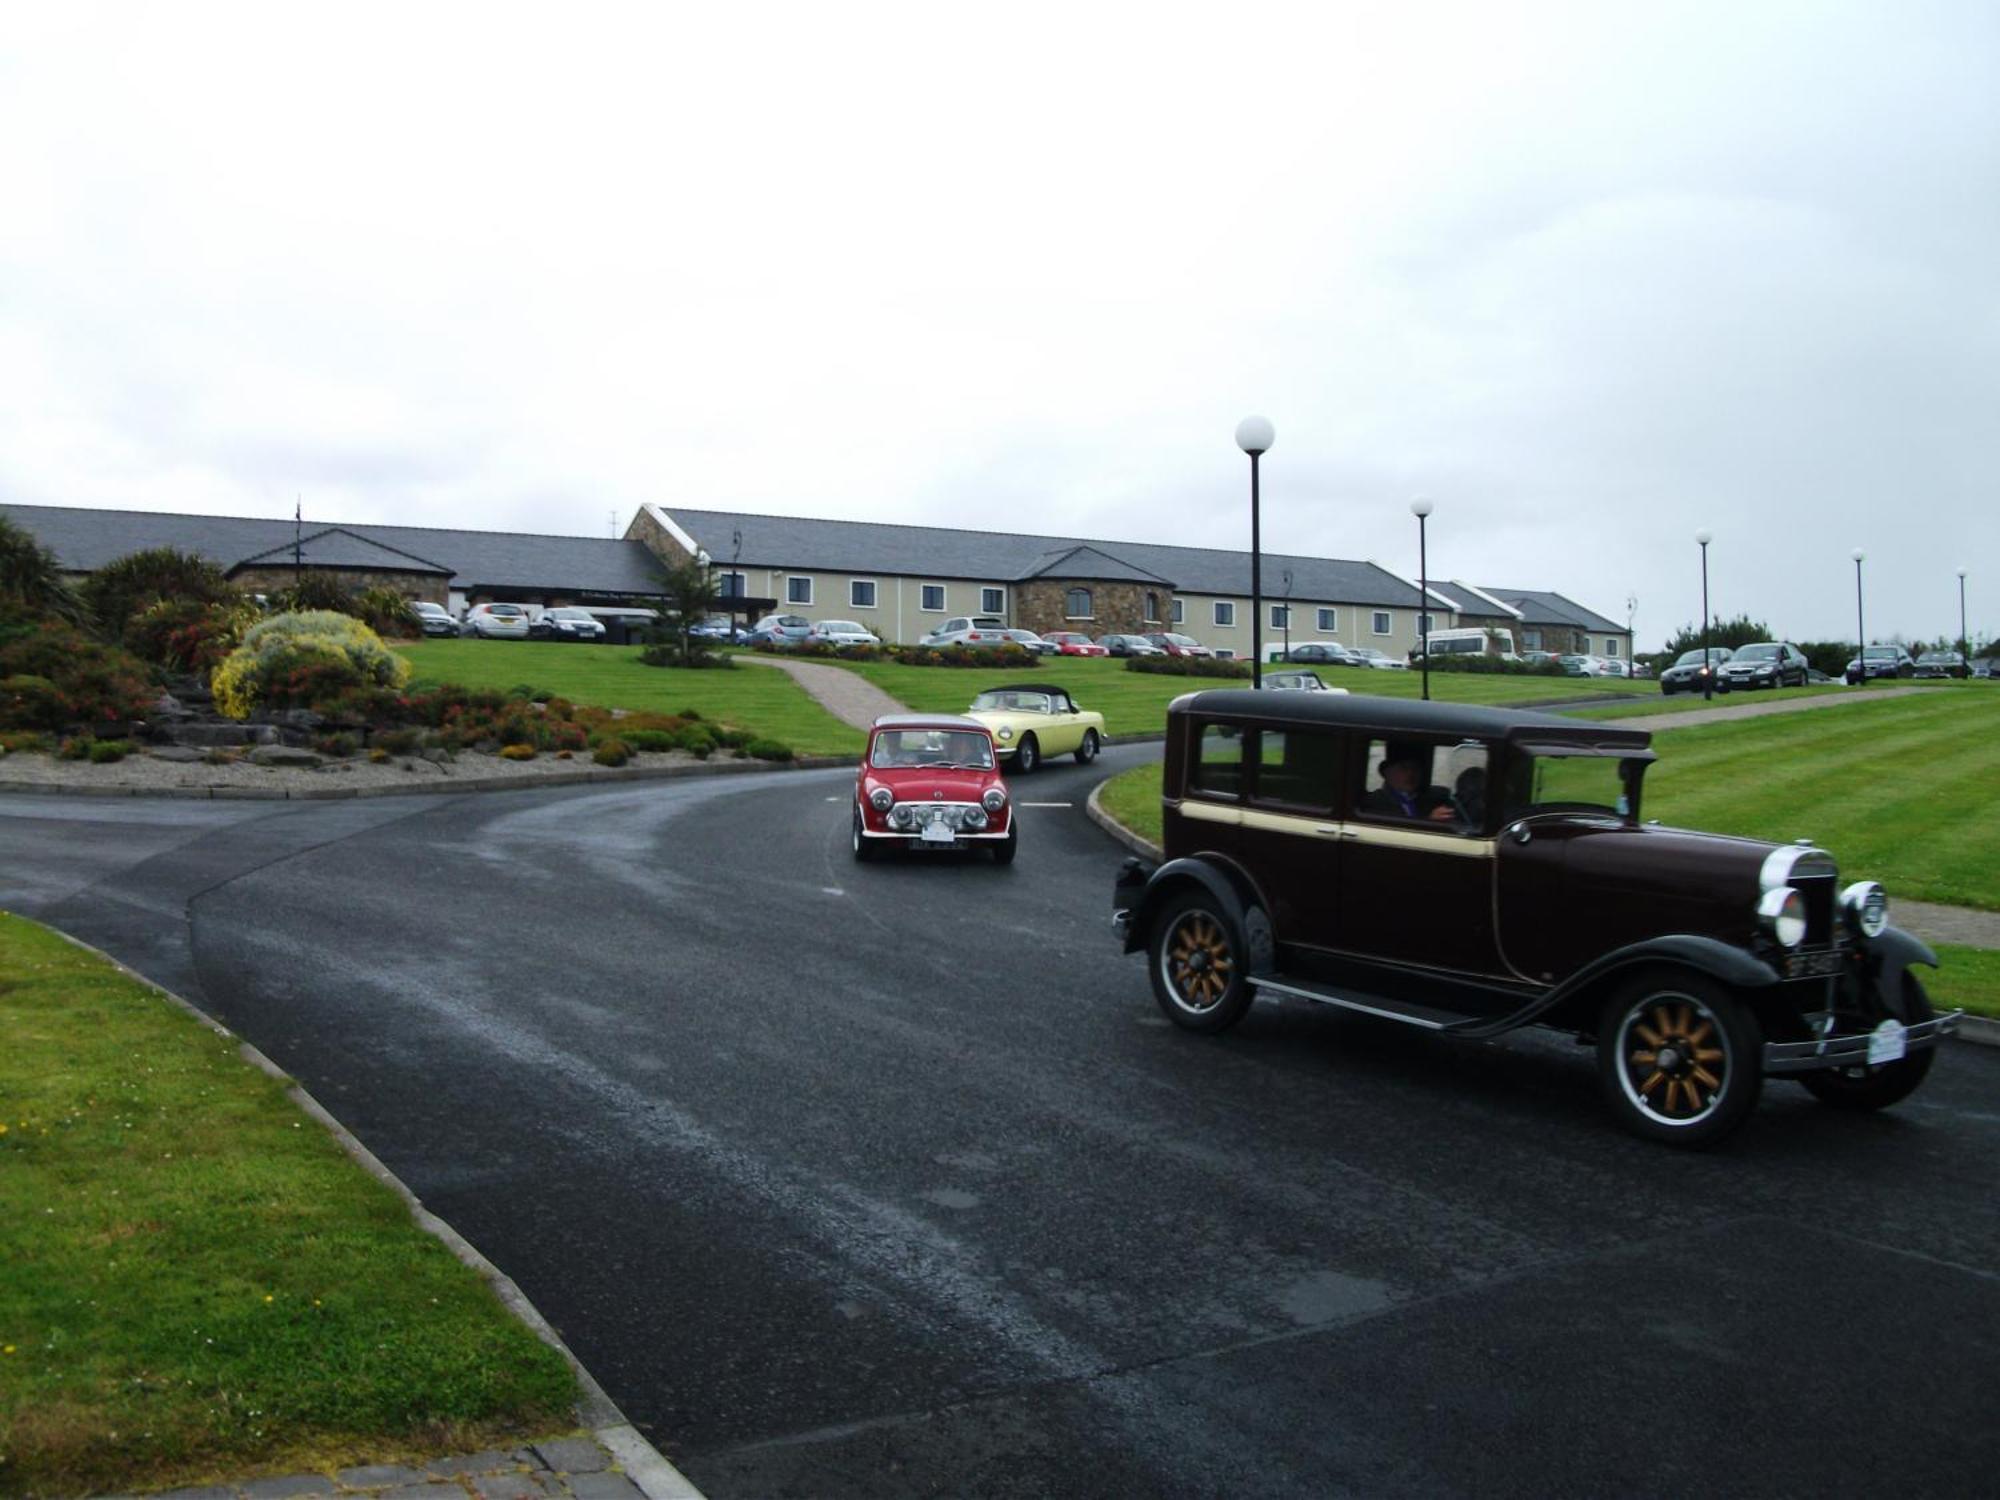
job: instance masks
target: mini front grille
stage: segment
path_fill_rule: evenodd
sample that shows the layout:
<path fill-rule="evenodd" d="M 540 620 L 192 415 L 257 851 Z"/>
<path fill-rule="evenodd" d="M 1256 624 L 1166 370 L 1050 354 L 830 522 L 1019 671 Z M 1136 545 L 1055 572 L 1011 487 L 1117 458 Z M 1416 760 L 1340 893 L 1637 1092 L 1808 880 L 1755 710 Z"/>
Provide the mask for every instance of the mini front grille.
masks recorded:
<path fill-rule="evenodd" d="M 1836 897 L 1836 876 L 1795 876 L 1790 883 L 1800 894 L 1806 906 L 1807 929 L 1802 948 L 1822 948 L 1830 946 L 1835 942 L 1834 910 Z"/>

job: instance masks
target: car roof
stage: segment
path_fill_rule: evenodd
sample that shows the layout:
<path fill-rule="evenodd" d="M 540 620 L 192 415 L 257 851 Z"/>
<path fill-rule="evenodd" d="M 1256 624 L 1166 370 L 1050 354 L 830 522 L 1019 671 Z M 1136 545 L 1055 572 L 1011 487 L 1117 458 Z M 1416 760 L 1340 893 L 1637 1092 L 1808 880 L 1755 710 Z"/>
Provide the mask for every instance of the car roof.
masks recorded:
<path fill-rule="evenodd" d="M 1277 697 L 1256 690 L 1224 689 L 1184 694 L 1169 706 L 1170 714 L 1205 713 L 1378 732 L 1385 737 L 1404 735 L 1506 740 L 1532 749 L 1543 746 L 1649 755 L 1650 732 L 1529 711 L 1355 694 L 1306 694 Z"/>
<path fill-rule="evenodd" d="M 896 729 L 935 729 L 969 731 L 988 734 L 986 726 L 973 719 L 958 715 L 938 713 L 934 714 L 896 714 L 879 716 L 873 723 L 871 730 Z"/>
<path fill-rule="evenodd" d="M 990 686 L 980 690 L 981 694 L 991 692 L 1031 692 L 1068 695 L 1068 689 L 1060 686 L 1038 683 L 1010 683 Z"/>

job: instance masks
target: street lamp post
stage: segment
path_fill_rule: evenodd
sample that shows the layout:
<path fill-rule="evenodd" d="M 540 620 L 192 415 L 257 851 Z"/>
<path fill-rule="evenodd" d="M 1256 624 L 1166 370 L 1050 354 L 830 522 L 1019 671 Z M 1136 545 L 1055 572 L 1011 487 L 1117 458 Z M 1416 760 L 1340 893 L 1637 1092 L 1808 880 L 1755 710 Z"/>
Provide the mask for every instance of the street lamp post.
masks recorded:
<path fill-rule="evenodd" d="M 1434 507 L 1427 497 L 1419 497 L 1411 502 L 1410 510 L 1419 521 L 1420 541 L 1420 565 L 1418 622 L 1422 657 L 1422 698 L 1428 702 L 1430 696 L 1428 686 L 1428 659 L 1429 611 L 1427 581 L 1427 543 L 1426 528 L 1427 518 Z"/>
<path fill-rule="evenodd" d="M 1862 565 L 1865 555 L 1863 548 L 1854 548 L 1851 554 L 1856 568 L 1857 623 L 1857 685 L 1865 688 L 1867 681 L 1865 623 L 1863 608 L 1863 590 Z"/>
<path fill-rule="evenodd" d="M 1712 533 L 1704 527 L 1695 533 L 1695 538 L 1701 550 L 1701 566 L 1703 613 L 1702 637 L 1703 689 L 1705 701 L 1713 701 L 1713 663 L 1710 647 L 1710 614 L 1708 584 L 1708 574 L 1706 562 L 1707 548 L 1712 539 Z"/>
<path fill-rule="evenodd" d="M 1283 621 L 1284 659 L 1289 663 L 1289 636 L 1290 606 L 1293 578 L 1291 569 L 1287 568 L 1282 572 L 1282 581 L 1284 592 Z M 1963 595 L 1962 577 L 1964 573 L 1961 569 L 1961 599 Z"/>
<path fill-rule="evenodd" d="M 1262 634 L 1261 557 L 1259 476 L 1259 459 L 1274 443 L 1274 428 L 1268 420 L 1260 416 L 1248 416 L 1238 423 L 1235 434 L 1236 443 L 1251 459 L 1251 567 L 1253 687 L 1261 687 L 1262 664 L 1261 639 Z"/>
<path fill-rule="evenodd" d="M 1967 568 L 1961 567 L 1955 571 L 1958 579 L 1961 620 L 1961 632 L 1959 640 L 1959 653 L 1970 675 L 1970 650 L 1967 626 L 1966 601 L 1966 586 Z"/>

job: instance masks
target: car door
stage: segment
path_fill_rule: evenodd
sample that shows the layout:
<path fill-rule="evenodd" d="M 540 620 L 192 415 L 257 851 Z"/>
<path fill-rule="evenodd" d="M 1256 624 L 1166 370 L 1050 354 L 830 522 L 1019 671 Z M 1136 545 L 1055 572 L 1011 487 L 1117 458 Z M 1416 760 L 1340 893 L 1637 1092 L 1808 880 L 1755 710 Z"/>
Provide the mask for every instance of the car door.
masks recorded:
<path fill-rule="evenodd" d="M 1080 746 L 1082 738 L 1082 726 L 1079 714 L 1067 693 L 1058 692 L 1051 695 L 1049 720 L 1042 747 L 1045 756 L 1073 752 Z"/>

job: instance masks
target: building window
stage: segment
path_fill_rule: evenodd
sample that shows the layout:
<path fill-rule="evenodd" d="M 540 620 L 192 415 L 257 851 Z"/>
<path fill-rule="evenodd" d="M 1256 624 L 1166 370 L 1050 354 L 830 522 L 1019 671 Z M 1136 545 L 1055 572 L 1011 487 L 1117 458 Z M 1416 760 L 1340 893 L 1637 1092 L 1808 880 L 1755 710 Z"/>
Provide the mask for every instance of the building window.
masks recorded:
<path fill-rule="evenodd" d="M 1372 630 L 1375 635 L 1385 636 L 1391 633 L 1392 626 L 1391 613 L 1387 611 L 1373 611 Z"/>
<path fill-rule="evenodd" d="M 1270 628 L 1274 630 L 1288 630 L 1290 626 L 1290 605 L 1271 605 L 1270 610 Z"/>
<path fill-rule="evenodd" d="M 858 609 L 872 609 L 876 607 L 877 597 L 877 585 L 875 580 L 855 579 L 850 581 L 850 607 Z"/>
<path fill-rule="evenodd" d="M 809 606 L 813 604 L 813 579 L 808 576 L 791 575 L 786 577 L 786 600 L 788 604 Z"/>
<path fill-rule="evenodd" d="M 1065 617 L 1072 619 L 1092 619 L 1092 595 L 1089 589 L 1075 588 L 1067 591 L 1065 597 Z"/>
<path fill-rule="evenodd" d="M 726 571 L 717 574 L 718 596 L 724 598 L 739 598 L 747 595 L 746 577 L 743 573 Z"/>
<path fill-rule="evenodd" d="M 1606 638 L 1604 655 L 1609 659 L 1617 659 L 1619 655 L 1619 647 L 1620 643 L 1617 638 Z"/>
<path fill-rule="evenodd" d="M 920 607 L 923 611 L 934 612 L 943 612 L 946 607 L 944 585 L 924 584 L 921 588 L 921 598 Z"/>
<path fill-rule="evenodd" d="M 1432 616 L 1427 612 L 1419 615 L 1418 633 L 1427 635 L 1435 631 L 1436 627 Z"/>
<path fill-rule="evenodd" d="M 1233 601 L 1216 600 L 1212 605 L 1212 616 L 1213 624 L 1218 627 L 1233 627 L 1235 623 L 1235 606 Z"/>
<path fill-rule="evenodd" d="M 1321 607 L 1317 611 L 1317 630 L 1324 633 L 1334 633 L 1338 631 L 1337 616 L 1337 611 L 1332 608 Z"/>
<path fill-rule="evenodd" d="M 981 612 L 987 614 L 1003 614 L 1005 606 L 1003 589 L 987 587 L 981 589 Z"/>
<path fill-rule="evenodd" d="M 1161 618 L 1160 614 L 1159 597 L 1156 592 L 1147 592 L 1144 597 L 1144 623 L 1159 623 Z"/>
<path fill-rule="evenodd" d="M 1171 602 L 1171 624 L 1180 625 L 1185 622 L 1185 602 L 1182 598 L 1174 597 Z"/>
<path fill-rule="evenodd" d="M 1523 644 L 1526 649 L 1543 649 L 1543 635 L 1541 629 L 1524 628 L 1522 636 Z"/>

